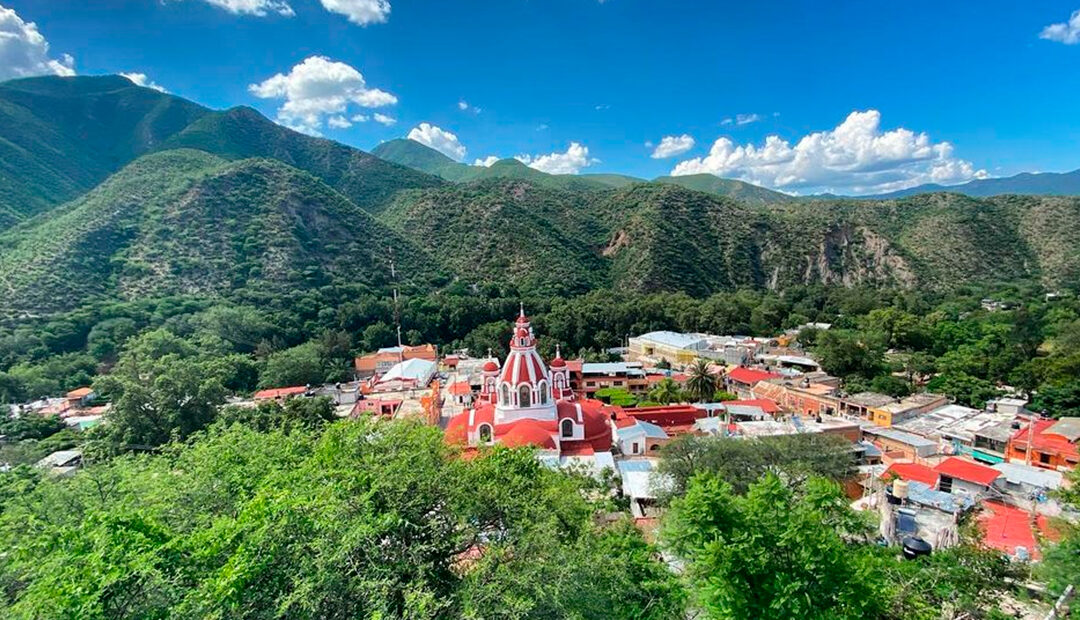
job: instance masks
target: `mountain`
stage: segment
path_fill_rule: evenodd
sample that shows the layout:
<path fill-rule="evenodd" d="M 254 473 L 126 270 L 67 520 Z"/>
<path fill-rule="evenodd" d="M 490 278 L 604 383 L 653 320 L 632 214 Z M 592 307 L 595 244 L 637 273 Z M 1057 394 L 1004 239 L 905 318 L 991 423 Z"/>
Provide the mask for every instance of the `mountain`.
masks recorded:
<path fill-rule="evenodd" d="M 623 184 L 630 178 L 619 175 L 553 175 L 534 169 L 513 158 L 499 160 L 488 166 L 470 165 L 458 162 L 434 149 L 410 139 L 398 139 L 381 143 L 371 153 L 382 159 L 441 177 L 452 182 L 468 182 L 489 179 L 517 179 L 529 181 L 540 187 L 574 190 L 603 189 Z"/>
<path fill-rule="evenodd" d="M 181 294 L 221 296 L 252 292 L 281 295 L 330 283 L 379 285 L 388 271 L 388 251 L 392 246 L 397 269 L 424 284 L 435 274 L 428 254 L 384 225 L 316 177 L 281 162 L 268 159 L 229 160 L 198 150 L 172 149 L 139 157 L 86 195 L 0 234 L 0 279 L 5 291 L 0 308 L 6 315 L 30 315 L 74 308 L 96 299 L 130 299 Z"/>
<path fill-rule="evenodd" d="M 14 80 L 0 84 L 0 230 L 84 193 L 144 153 L 173 148 L 196 148 L 230 159 L 269 156 L 315 175 L 360 205 L 374 211 L 399 189 L 436 186 L 440 180 L 406 167 L 396 165 L 335 142 L 303 135 L 275 124 L 248 107 L 217 112 L 178 97 L 136 85 L 121 76 L 60 77 L 50 76 Z"/>
<path fill-rule="evenodd" d="M 439 249 L 434 257 L 447 272 L 492 283 L 505 282 L 556 295 L 601 286 L 630 291 L 682 291 L 700 296 L 741 287 L 783 288 L 803 284 L 866 284 L 945 289 L 962 284 L 1039 280 L 1049 287 L 1077 288 L 1080 278 L 1080 198 L 1010 196 L 980 199 L 951 194 L 935 194 L 888 201 L 791 201 L 759 206 L 663 183 L 639 184 L 605 191 L 579 192 L 553 190 L 522 181 L 495 180 L 399 194 L 383 214 L 384 222 Z"/>
<path fill-rule="evenodd" d="M 125 78 L 117 76 L 64 78 L 52 77 L 22 79 L 0 83 L 0 227 L 7 227 L 15 222 L 78 196 L 101 182 L 110 174 L 137 157 L 154 149 L 169 137 L 209 112 L 197 104 L 150 89 L 137 87 Z"/>
<path fill-rule="evenodd" d="M 903 190 L 864 198 L 877 198 L 882 199 L 895 198 L 935 192 L 950 192 L 979 197 L 984 197 L 1009 194 L 1026 195 L 1080 195 L 1080 169 L 1065 173 L 1023 173 L 1008 177 L 999 178 L 977 179 L 960 185 L 946 186 L 935 184 L 926 184 Z"/>
<path fill-rule="evenodd" d="M 659 177 L 652 181 L 656 183 L 677 185 L 688 189 L 731 198 L 750 204 L 766 204 L 793 201 L 795 197 L 737 180 L 721 178 L 710 174 L 695 174 L 693 175 Z"/>

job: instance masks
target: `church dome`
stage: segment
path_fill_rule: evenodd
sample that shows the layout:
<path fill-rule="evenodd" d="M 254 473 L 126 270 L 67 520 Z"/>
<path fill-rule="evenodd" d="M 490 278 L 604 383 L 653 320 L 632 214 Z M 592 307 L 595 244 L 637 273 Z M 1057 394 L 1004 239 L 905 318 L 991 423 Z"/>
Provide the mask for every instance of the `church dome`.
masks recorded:
<path fill-rule="evenodd" d="M 497 363 L 493 360 L 489 360 L 483 365 L 482 370 L 485 372 L 494 372 L 498 371 L 499 367 Z"/>
<path fill-rule="evenodd" d="M 550 431 L 546 430 L 540 425 L 529 420 L 523 420 L 514 424 L 508 432 L 500 437 L 500 444 L 509 447 L 516 447 L 529 445 L 544 449 L 556 450 L 557 446 Z"/>

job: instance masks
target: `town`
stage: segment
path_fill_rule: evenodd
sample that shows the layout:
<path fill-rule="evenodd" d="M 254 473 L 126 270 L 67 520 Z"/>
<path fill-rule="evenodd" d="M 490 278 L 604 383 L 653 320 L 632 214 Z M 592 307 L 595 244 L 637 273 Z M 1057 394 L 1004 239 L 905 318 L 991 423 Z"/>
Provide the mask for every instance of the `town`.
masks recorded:
<path fill-rule="evenodd" d="M 830 324 L 808 324 L 768 338 L 657 331 L 628 338 L 627 346 L 612 351 L 622 362 L 590 362 L 562 357 L 557 343 L 555 357 L 544 361 L 535 348 L 539 338 L 523 308 L 512 324 L 508 358 L 503 359 L 462 350 L 443 352 L 434 344 L 390 346 L 354 359 L 355 381 L 319 386 L 284 386 L 256 391 L 250 399 L 234 398 L 229 404 L 242 407 L 294 399 L 329 398 L 338 417 L 376 416 L 392 419 L 416 419 L 444 430 L 445 441 L 469 453 L 491 446 L 528 447 L 546 466 L 584 471 L 597 478 L 613 474 L 638 526 L 654 537 L 661 510 L 656 497 L 670 482 L 658 467 L 665 445 L 685 435 L 731 440 L 813 434 L 841 438 L 848 445 L 855 468 L 844 489 L 854 508 L 879 514 L 881 539 L 918 555 L 957 544 L 960 519 L 974 513 L 982 542 L 1018 562 L 1039 562 L 1042 542 L 1058 540 L 1050 518 L 1077 519 L 1079 515 L 1055 499 L 1080 459 L 1080 418 L 1050 419 L 1028 409 L 1025 398 L 1004 396 L 989 401 L 983 410 L 955 404 L 946 396 L 923 391 L 900 398 L 873 392 L 846 393 L 840 380 L 827 374 L 796 340 L 801 329 L 829 330 Z M 102 422 L 110 406 L 95 404 L 94 390 L 84 386 L 59 397 L 11 406 L 13 416 L 58 416 L 69 428 L 86 429 Z M 78 470 L 80 451 L 59 449 L 36 464 L 55 475 L 69 475 Z"/>

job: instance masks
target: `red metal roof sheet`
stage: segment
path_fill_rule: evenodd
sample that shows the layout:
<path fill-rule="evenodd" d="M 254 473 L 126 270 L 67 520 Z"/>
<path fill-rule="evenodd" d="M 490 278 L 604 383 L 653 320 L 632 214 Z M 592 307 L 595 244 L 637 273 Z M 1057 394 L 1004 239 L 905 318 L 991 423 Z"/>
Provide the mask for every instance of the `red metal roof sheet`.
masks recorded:
<path fill-rule="evenodd" d="M 970 461 L 956 457 L 950 457 L 937 465 L 934 470 L 940 474 L 965 481 L 988 486 L 1002 474 L 998 470 Z"/>

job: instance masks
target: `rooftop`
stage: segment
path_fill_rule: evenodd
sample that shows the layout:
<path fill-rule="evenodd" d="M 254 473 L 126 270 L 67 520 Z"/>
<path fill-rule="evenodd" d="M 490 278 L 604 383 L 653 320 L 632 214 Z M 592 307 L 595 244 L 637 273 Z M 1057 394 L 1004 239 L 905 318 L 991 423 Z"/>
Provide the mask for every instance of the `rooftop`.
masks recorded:
<path fill-rule="evenodd" d="M 981 485 L 988 486 L 1002 474 L 996 469 L 957 457 L 950 457 L 937 465 L 934 470 L 940 474 L 968 482 Z"/>
<path fill-rule="evenodd" d="M 1020 463 L 1003 462 L 993 465 L 993 468 L 1000 472 L 1009 483 L 1021 484 L 1053 490 L 1061 487 L 1064 477 L 1061 472 L 1030 466 Z"/>
<path fill-rule="evenodd" d="M 938 473 L 933 469 L 925 465 L 915 463 L 898 462 L 890 464 L 880 478 L 887 480 L 893 475 L 905 480 L 912 481 L 917 481 L 928 485 L 932 487 L 936 485 L 938 478 Z"/>
<path fill-rule="evenodd" d="M 877 408 L 896 401 L 896 399 L 889 395 L 872 392 L 861 392 L 844 397 L 843 401 L 860 406 L 871 408 Z"/>
<path fill-rule="evenodd" d="M 895 429 L 866 426 L 863 429 L 865 433 L 878 436 L 911 446 L 937 449 L 937 442 L 914 434 L 896 430 Z"/>
<path fill-rule="evenodd" d="M 580 366 L 582 374 L 605 375 L 624 374 L 646 376 L 641 364 L 633 362 L 611 362 L 609 363 L 584 363 Z"/>
<path fill-rule="evenodd" d="M 697 334 L 686 334 L 669 331 L 655 331 L 638 336 L 636 340 L 649 341 L 661 345 L 675 348 L 686 349 L 695 349 L 704 348 L 707 344 L 705 339 Z"/>

